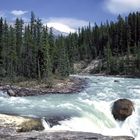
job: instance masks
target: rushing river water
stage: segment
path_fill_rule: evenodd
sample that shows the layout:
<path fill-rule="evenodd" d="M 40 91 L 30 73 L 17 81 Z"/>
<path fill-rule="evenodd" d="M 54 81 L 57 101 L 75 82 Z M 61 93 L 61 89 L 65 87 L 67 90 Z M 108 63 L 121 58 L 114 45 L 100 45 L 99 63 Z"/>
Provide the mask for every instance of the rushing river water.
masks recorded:
<path fill-rule="evenodd" d="M 59 124 L 52 126 L 54 127 L 49 127 L 49 122 L 48 124 L 43 121 L 45 126 L 46 130 L 65 130 L 80 131 L 93 132 L 100 133 L 106 135 L 126 135 L 135 137 L 138 140 L 140 140 L 140 79 L 122 78 L 107 77 L 97 76 L 81 76 L 84 78 L 88 78 L 89 82 L 88 87 L 81 92 L 77 94 L 62 94 L 50 95 L 31 97 L 9 97 L 4 94 L 0 91 L 0 112 L 3 113 L 16 114 L 24 116 L 31 116 L 44 118 L 45 117 L 53 118 L 57 118 L 61 117 Z M 129 99 L 134 102 L 135 110 L 131 116 L 127 118 L 124 122 L 115 121 L 111 113 L 111 107 L 114 101 L 121 98 L 125 98 Z M 113 81 L 117 79 L 117 82 Z"/>

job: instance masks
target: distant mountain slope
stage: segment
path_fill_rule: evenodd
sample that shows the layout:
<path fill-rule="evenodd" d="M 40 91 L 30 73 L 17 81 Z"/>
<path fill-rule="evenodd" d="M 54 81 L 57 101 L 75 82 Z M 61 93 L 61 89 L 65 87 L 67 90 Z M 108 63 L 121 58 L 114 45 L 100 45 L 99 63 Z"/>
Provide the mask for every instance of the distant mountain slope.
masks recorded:
<path fill-rule="evenodd" d="M 52 27 L 53 28 L 50 28 L 49 29 L 50 32 L 50 29 L 52 29 L 53 34 L 54 36 L 58 36 L 62 35 L 63 36 L 67 36 L 69 34 L 65 32 L 62 32 Z"/>

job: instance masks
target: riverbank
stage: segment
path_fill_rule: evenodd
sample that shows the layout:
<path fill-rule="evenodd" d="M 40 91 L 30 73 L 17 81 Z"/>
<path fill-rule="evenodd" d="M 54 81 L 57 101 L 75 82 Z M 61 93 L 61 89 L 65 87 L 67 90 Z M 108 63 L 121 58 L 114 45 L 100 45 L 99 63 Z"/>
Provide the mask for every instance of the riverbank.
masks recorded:
<path fill-rule="evenodd" d="M 103 59 L 95 59 L 91 61 L 87 63 L 88 62 L 82 61 L 80 62 L 75 64 L 74 70 L 82 75 L 88 74 L 98 76 L 111 76 L 116 77 L 131 78 L 140 78 L 140 72 L 139 70 L 135 71 L 136 69 L 135 67 L 131 65 L 130 68 L 130 69 L 131 70 L 127 71 L 129 68 L 127 65 L 124 67 L 122 71 L 120 70 L 121 68 L 119 68 L 115 67 L 115 66 L 115 65 L 111 68 L 113 69 L 112 71 L 108 71 L 107 62 L 102 60 Z M 117 68 L 115 70 L 114 67 Z M 116 67 L 117 65 L 118 66 L 117 64 Z"/>
<path fill-rule="evenodd" d="M 6 93 L 10 96 L 16 96 L 14 97 L 21 96 L 36 96 L 48 94 L 64 94 L 75 93 L 79 92 L 84 89 L 87 84 L 87 79 L 80 78 L 74 77 L 70 77 L 66 79 L 53 79 L 51 82 L 51 86 L 50 83 L 43 83 L 36 81 L 24 81 L 16 83 L 0 83 L 0 91 L 2 91 Z"/>
<path fill-rule="evenodd" d="M 118 75 L 120 74 L 114 75 L 103 73 L 97 73 L 93 74 L 83 73 L 78 74 L 82 76 L 83 75 L 88 76 L 92 75 L 90 76 L 99 76 L 110 77 L 123 78 L 137 78 L 135 79 L 140 78 L 140 74 L 139 76 L 137 75 L 138 76 L 134 75 Z"/>
<path fill-rule="evenodd" d="M 125 78 L 140 78 L 140 75 L 118 75 L 120 74 L 114 75 L 103 73 L 99 73 L 97 74 L 93 74 L 91 75 L 98 76 L 103 76 L 108 77 L 112 77 Z"/>

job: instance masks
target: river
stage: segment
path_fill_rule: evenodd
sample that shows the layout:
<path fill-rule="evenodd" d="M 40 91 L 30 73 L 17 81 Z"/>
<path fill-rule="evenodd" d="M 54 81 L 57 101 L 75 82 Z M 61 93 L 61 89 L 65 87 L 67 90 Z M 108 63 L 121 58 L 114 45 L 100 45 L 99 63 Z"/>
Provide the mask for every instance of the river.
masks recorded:
<path fill-rule="evenodd" d="M 89 132 L 100 133 L 104 135 L 112 135 L 116 136 L 123 135 L 132 136 L 136 138 L 136 140 L 140 140 L 140 79 L 124 78 L 109 77 L 97 76 L 76 76 L 79 77 L 88 78 L 89 80 L 87 87 L 81 92 L 77 94 L 71 93 L 73 94 L 51 94 L 43 96 L 21 97 L 10 97 L 7 95 L 0 92 L 0 111 L 1 113 L 21 115 L 22 116 L 28 116 L 44 118 L 50 118 L 59 120 L 59 122 L 54 122 L 55 125 L 50 125 L 48 120 L 47 123 L 42 118 L 46 130 L 65 130 L 80 131 Z M 114 101 L 121 98 L 125 98 L 129 99 L 134 102 L 135 110 L 131 116 L 127 118 L 124 122 L 115 121 L 111 113 L 111 107 Z M 117 79 L 117 82 L 113 81 Z"/>

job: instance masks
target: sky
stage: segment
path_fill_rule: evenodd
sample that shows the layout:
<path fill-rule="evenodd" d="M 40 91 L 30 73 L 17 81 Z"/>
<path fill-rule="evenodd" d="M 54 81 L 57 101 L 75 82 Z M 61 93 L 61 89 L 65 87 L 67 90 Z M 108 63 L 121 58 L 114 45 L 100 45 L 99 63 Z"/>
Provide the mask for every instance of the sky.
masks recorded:
<path fill-rule="evenodd" d="M 78 27 L 87 26 L 89 23 L 94 26 L 95 21 L 98 24 L 106 22 L 106 20 L 112 21 L 116 20 L 118 15 L 120 14 L 123 16 L 125 16 L 130 12 L 140 11 L 140 0 L 0 0 L 1 4 L 0 5 L 0 18 L 1 16 L 5 18 L 10 22 L 14 21 L 17 17 L 22 17 L 27 23 L 29 20 L 31 11 L 33 11 L 37 17 L 41 18 L 43 23 L 48 25 L 48 27 L 53 27 L 63 32 L 75 32 Z"/>

